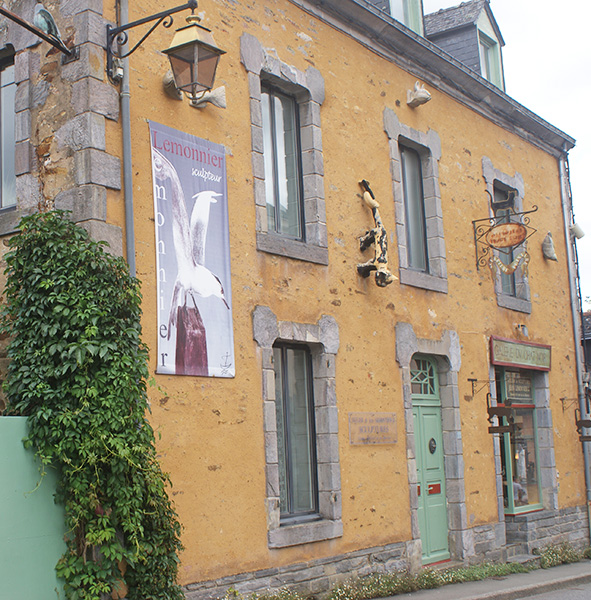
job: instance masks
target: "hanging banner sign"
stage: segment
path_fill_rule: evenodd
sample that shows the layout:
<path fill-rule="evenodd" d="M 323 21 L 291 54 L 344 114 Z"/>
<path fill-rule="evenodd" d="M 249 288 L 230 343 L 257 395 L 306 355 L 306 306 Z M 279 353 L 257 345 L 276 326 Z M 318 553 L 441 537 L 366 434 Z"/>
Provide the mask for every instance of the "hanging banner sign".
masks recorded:
<path fill-rule="evenodd" d="M 235 376 L 233 332 L 226 168 L 224 147 L 150 121 L 150 130 L 155 217 L 158 314 L 158 373 L 220 377 L 231 377 Z"/>
<path fill-rule="evenodd" d="M 486 235 L 486 239 L 489 245 L 495 248 L 508 248 L 516 246 L 522 243 L 527 238 L 528 232 L 525 226 L 520 223 L 503 223 L 493 227 Z"/>
<path fill-rule="evenodd" d="M 535 370 L 549 371 L 551 367 L 551 346 L 502 338 L 491 336 L 490 340 L 491 356 L 491 365 L 522 367 Z"/>

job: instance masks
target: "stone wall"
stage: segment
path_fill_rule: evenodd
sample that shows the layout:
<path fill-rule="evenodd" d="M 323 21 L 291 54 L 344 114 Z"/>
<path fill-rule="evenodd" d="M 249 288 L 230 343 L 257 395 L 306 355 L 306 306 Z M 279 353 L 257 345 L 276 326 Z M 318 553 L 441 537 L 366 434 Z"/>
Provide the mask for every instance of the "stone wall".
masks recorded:
<path fill-rule="evenodd" d="M 354 576 L 362 576 L 372 573 L 383 573 L 407 569 L 409 565 L 407 543 L 396 543 L 362 550 L 342 555 L 247 573 L 243 573 L 222 578 L 188 585 L 184 589 L 187 600 L 214 600 L 222 597 L 230 587 L 243 594 L 281 588 L 287 586 L 304 594 L 314 594 L 326 592 L 338 584 Z"/>
<path fill-rule="evenodd" d="M 589 531 L 587 511 L 583 506 L 554 510 L 545 510 L 519 515 L 509 515 L 505 516 L 507 545 L 518 545 L 522 553 L 531 553 L 535 549 L 540 549 L 550 544 L 567 542 L 579 548 L 589 544 Z"/>

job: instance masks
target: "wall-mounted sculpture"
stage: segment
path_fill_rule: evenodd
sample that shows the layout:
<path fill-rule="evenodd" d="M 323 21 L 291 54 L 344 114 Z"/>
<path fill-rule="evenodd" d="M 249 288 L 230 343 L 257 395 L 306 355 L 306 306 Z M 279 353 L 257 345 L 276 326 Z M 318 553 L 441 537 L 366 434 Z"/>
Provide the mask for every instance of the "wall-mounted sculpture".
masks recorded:
<path fill-rule="evenodd" d="M 359 182 L 363 190 L 363 199 L 366 204 L 372 211 L 375 227 L 367 231 L 360 239 L 360 250 L 364 253 L 373 243 L 375 252 L 374 258 L 366 262 L 357 265 L 357 272 L 363 277 L 368 277 L 371 273 L 375 271 L 375 282 L 380 287 L 385 287 L 397 279 L 388 269 L 387 246 L 387 233 L 382 223 L 378 209 L 379 205 L 369 185 L 369 181 L 363 180 Z"/>

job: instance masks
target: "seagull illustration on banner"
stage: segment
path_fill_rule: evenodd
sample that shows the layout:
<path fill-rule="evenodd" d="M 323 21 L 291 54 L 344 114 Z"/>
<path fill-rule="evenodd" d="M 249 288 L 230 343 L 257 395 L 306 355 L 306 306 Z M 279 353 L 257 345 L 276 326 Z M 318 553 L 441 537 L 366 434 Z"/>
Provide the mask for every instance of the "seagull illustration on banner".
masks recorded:
<path fill-rule="evenodd" d="M 153 149 L 154 156 L 153 160 L 154 172 L 158 180 L 170 179 L 172 188 L 173 239 L 178 269 L 169 316 L 169 337 L 170 335 L 170 325 L 176 325 L 176 314 L 179 307 L 186 304 L 186 298 L 189 293 L 195 303 L 195 296 L 207 297 L 212 296 L 218 297 L 229 308 L 220 279 L 203 265 L 210 204 L 215 201 L 215 196 L 221 195 L 214 192 L 202 192 L 195 195 L 195 204 L 189 221 L 182 187 L 175 167 L 157 150 Z"/>
<path fill-rule="evenodd" d="M 191 197 L 195 200 L 189 220 L 183 189 L 176 169 L 158 150 L 152 148 L 153 171 L 156 179 L 160 181 L 170 180 L 171 194 L 172 224 L 173 240 L 177 265 L 177 273 L 169 311 L 167 339 L 170 339 L 172 327 L 177 327 L 176 342 L 175 365 L 177 374 L 208 375 L 208 364 L 206 330 L 195 297 L 218 297 L 230 310 L 220 279 L 205 266 L 205 245 L 211 204 L 217 202 L 216 197 L 223 195 L 212 191 L 202 191 Z M 193 306 L 187 306 L 187 294 L 193 299 Z"/>
<path fill-rule="evenodd" d="M 56 23 L 50 12 L 45 8 L 41 2 L 37 2 L 34 9 L 34 17 L 33 22 L 35 26 L 47 35 L 54 39 L 69 55 L 71 51 L 64 43 Z"/>

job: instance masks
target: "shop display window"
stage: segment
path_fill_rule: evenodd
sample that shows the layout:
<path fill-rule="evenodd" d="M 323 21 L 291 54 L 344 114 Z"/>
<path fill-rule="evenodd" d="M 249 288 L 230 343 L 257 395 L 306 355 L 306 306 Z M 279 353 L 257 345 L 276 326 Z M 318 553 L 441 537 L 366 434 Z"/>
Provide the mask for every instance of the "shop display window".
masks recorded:
<path fill-rule="evenodd" d="M 520 369 L 499 368 L 495 371 L 498 404 L 511 408 L 513 428 L 511 432 L 502 434 L 500 438 L 504 504 L 506 514 L 515 514 L 542 508 L 536 415 L 533 390 L 533 377 L 531 371 Z M 504 425 L 510 425 L 511 421 L 504 417 Z"/>

